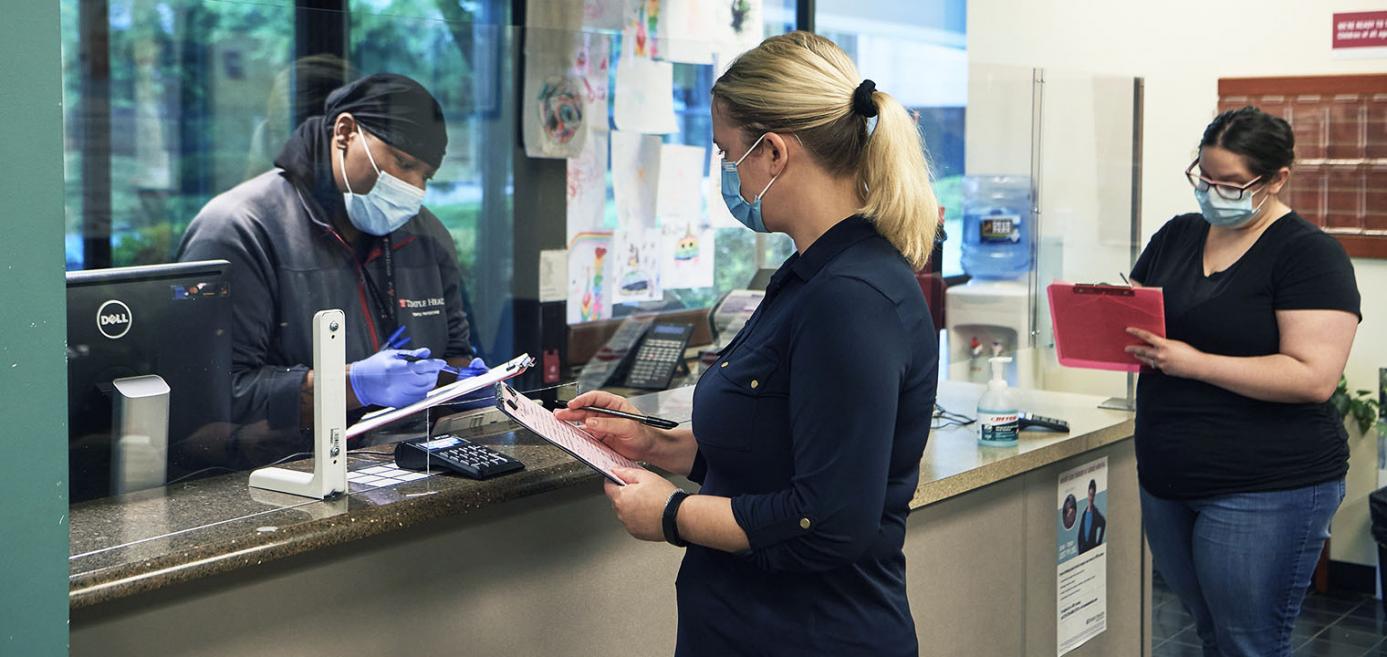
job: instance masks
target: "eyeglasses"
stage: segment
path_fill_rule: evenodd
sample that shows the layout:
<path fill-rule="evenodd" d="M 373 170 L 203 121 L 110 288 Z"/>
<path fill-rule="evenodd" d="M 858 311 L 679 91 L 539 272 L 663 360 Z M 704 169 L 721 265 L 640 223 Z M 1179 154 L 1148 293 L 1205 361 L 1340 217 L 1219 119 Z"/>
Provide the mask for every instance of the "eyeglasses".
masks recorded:
<path fill-rule="evenodd" d="M 1212 188 L 1219 196 L 1226 200 L 1237 201 L 1242 199 L 1244 195 L 1250 193 L 1250 188 L 1261 180 L 1261 175 L 1248 182 L 1240 185 L 1215 181 L 1195 173 L 1195 169 L 1198 165 L 1198 158 L 1185 170 L 1185 175 L 1192 186 L 1199 191 L 1207 191 Z"/>

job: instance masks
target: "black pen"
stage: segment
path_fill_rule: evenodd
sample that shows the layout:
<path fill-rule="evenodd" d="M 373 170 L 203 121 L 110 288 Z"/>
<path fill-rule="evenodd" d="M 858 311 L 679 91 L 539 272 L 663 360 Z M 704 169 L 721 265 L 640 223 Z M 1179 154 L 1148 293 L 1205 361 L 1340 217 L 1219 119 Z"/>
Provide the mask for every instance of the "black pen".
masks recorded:
<path fill-rule="evenodd" d="M 402 360 L 413 363 L 433 359 L 428 359 L 415 356 L 411 354 L 403 353 L 397 353 L 396 357 Z M 448 364 L 445 363 L 441 368 L 441 371 L 447 372 L 455 375 L 461 377 L 462 373 L 458 368 Z"/>
<path fill-rule="evenodd" d="M 594 406 L 586 406 L 573 410 L 577 410 L 601 413 L 632 420 L 660 429 L 674 429 L 678 427 L 678 423 L 673 421 L 656 417 L 629 413 L 617 410 Z"/>

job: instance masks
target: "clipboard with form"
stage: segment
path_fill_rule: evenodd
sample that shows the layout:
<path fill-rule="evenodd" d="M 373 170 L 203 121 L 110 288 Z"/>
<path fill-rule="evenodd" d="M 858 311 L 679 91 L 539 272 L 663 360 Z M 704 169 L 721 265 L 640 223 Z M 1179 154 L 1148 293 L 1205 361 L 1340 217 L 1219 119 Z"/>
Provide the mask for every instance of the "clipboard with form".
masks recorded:
<path fill-rule="evenodd" d="M 519 376 L 533 366 L 534 362 L 526 353 L 491 369 L 485 374 L 457 381 L 430 391 L 423 400 L 400 408 L 388 408 L 365 415 L 358 423 L 347 429 L 346 438 L 351 439 L 431 407 L 448 402 L 506 380 Z"/>
<path fill-rule="evenodd" d="M 1130 372 L 1140 372 L 1142 364 L 1125 351 L 1126 347 L 1145 344 L 1126 332 L 1129 327 L 1143 329 L 1163 338 L 1166 334 L 1163 290 L 1159 288 L 1132 287 L 1098 284 L 1076 284 L 1057 282 L 1047 288 L 1059 364 L 1067 367 Z"/>
<path fill-rule="evenodd" d="M 559 420 L 539 403 L 520 394 L 505 383 L 496 383 L 496 397 L 498 409 L 524 427 L 595 470 L 614 483 L 622 486 L 626 483 L 613 472 L 618 467 L 638 468 L 642 466 L 614 451 L 595 437 L 573 424 Z"/>

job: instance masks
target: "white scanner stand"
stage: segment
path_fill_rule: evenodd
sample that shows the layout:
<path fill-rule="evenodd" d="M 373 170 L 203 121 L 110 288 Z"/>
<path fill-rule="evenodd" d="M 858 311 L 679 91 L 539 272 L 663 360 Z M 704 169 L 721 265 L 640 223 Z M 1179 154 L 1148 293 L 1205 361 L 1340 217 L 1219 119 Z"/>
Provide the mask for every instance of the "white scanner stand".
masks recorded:
<path fill-rule="evenodd" d="M 261 468 L 250 473 L 249 486 L 317 499 L 325 499 L 348 492 L 345 446 L 346 415 L 345 376 L 345 324 L 343 311 L 339 309 L 318 311 L 313 320 L 314 418 L 314 467 L 311 473 L 275 467 Z"/>

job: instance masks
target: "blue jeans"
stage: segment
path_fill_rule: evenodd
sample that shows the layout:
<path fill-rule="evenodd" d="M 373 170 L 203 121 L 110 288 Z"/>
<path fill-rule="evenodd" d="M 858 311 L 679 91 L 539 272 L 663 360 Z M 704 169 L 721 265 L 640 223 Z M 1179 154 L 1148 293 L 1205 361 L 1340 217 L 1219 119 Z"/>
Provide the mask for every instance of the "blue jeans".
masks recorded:
<path fill-rule="evenodd" d="M 1140 491 L 1144 524 L 1157 570 L 1194 618 L 1206 657 L 1280 657 L 1292 655 L 1291 635 L 1307 587 L 1329 531 L 1329 524 L 1345 494 L 1343 479 L 1291 490 L 1226 495 L 1192 500 L 1165 500 Z"/>

